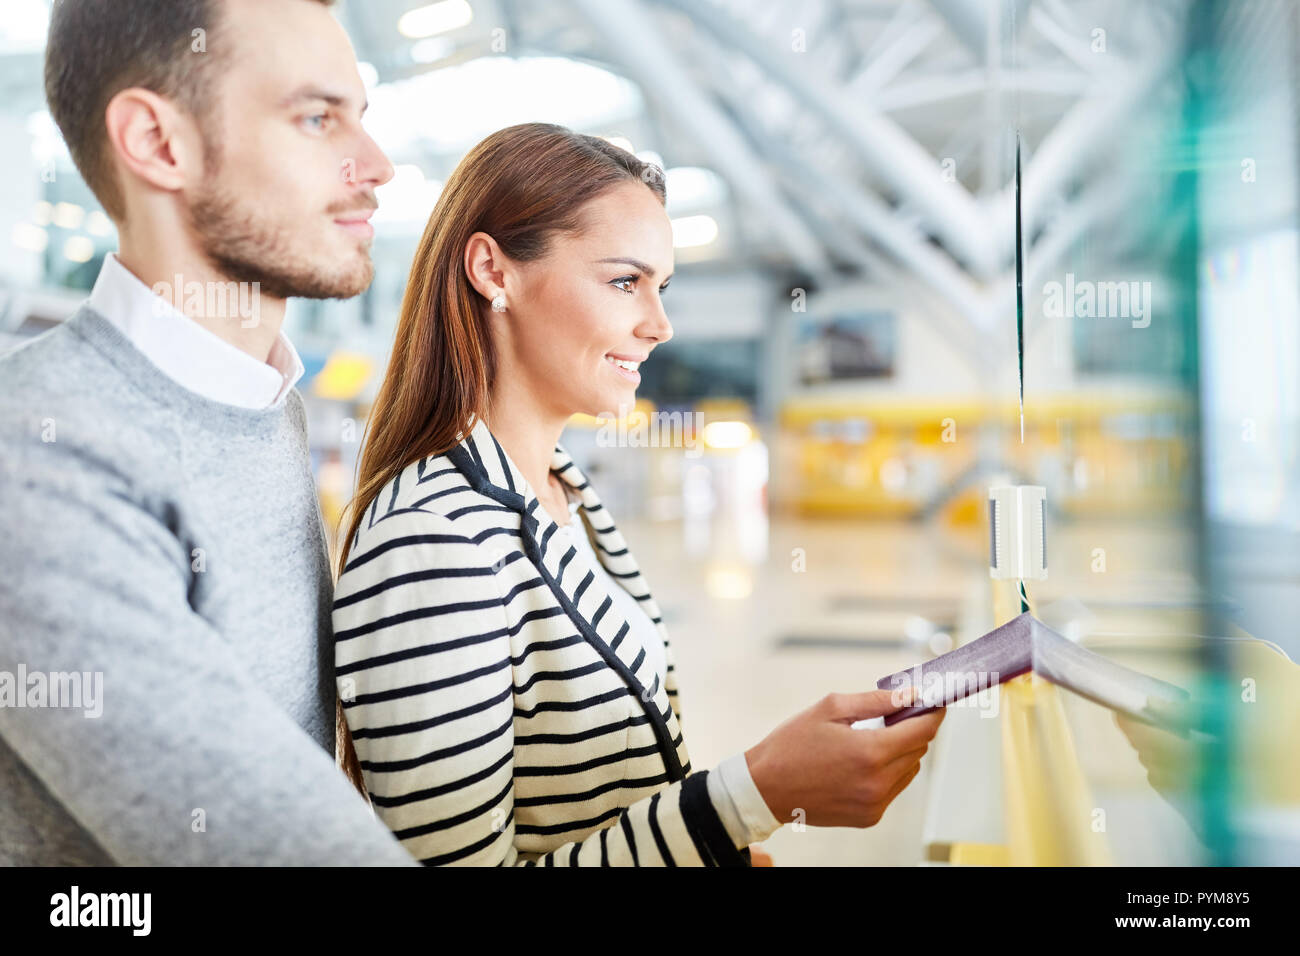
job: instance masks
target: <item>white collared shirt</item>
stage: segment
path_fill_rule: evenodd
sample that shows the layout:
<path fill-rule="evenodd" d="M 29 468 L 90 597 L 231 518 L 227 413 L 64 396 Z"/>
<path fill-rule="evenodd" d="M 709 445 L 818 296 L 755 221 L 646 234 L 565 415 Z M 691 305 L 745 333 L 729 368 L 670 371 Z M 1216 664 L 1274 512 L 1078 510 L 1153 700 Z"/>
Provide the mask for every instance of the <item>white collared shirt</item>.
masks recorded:
<path fill-rule="evenodd" d="M 123 266 L 114 253 L 107 254 L 87 304 L 124 333 L 134 346 L 164 373 L 185 388 L 214 401 L 254 409 L 275 405 L 300 380 L 305 370 L 299 354 L 281 330 L 265 363 L 261 362 L 189 318 Z"/>

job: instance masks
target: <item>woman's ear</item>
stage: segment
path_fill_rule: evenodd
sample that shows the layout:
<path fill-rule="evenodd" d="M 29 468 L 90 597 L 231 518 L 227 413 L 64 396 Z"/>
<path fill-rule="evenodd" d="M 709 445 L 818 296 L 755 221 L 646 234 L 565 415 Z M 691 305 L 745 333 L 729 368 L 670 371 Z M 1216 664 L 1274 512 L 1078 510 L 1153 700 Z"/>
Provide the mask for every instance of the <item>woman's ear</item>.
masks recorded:
<path fill-rule="evenodd" d="M 491 236 L 483 232 L 476 232 L 467 241 L 464 257 L 464 268 L 469 281 L 476 291 L 489 302 L 501 301 L 500 297 L 508 297 L 512 265 Z"/>

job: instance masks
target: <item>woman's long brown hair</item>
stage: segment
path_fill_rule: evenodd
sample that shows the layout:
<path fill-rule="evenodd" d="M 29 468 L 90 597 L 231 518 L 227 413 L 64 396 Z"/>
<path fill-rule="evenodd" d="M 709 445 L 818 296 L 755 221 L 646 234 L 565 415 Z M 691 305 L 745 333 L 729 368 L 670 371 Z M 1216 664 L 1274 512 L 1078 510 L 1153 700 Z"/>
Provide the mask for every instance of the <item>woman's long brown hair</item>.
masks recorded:
<path fill-rule="evenodd" d="M 347 529 L 339 550 L 336 575 L 342 574 L 363 515 L 380 491 L 411 462 L 449 450 L 485 415 L 496 362 L 484 301 L 470 283 L 462 261 L 469 238 L 478 231 L 489 234 L 509 259 L 528 262 L 545 256 L 554 233 L 579 231 L 582 206 L 611 186 L 629 180 L 642 182 L 665 202 L 663 171 L 600 138 L 580 134 L 553 124 L 527 123 L 500 130 L 477 144 L 454 170 L 441 193 L 417 248 L 400 312 L 389 365 L 368 418 L 358 468 L 356 494 L 343 513 L 340 526 Z M 336 750 L 339 764 L 364 798 L 368 793 L 339 698 L 336 709 Z"/>

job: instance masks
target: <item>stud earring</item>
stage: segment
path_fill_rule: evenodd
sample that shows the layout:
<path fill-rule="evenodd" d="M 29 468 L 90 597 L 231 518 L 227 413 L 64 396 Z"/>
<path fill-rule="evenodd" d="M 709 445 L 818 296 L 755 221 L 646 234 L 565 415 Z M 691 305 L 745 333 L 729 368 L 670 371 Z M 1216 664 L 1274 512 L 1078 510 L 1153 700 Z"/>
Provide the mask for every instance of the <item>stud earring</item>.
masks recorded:
<path fill-rule="evenodd" d="M 494 312 L 504 312 L 506 309 L 504 293 L 498 293 L 491 302 L 491 307 Z"/>

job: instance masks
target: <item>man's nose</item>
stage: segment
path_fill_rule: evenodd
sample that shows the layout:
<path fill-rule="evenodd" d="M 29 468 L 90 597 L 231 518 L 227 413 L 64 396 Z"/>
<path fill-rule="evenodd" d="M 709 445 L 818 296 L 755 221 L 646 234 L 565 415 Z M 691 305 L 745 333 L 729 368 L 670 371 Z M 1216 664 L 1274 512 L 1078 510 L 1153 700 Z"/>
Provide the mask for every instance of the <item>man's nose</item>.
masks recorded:
<path fill-rule="evenodd" d="M 356 158 L 356 181 L 375 187 L 383 185 L 391 180 L 395 173 L 394 167 L 375 141 L 367 134 L 363 133 Z"/>

